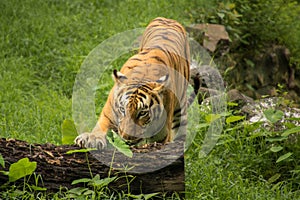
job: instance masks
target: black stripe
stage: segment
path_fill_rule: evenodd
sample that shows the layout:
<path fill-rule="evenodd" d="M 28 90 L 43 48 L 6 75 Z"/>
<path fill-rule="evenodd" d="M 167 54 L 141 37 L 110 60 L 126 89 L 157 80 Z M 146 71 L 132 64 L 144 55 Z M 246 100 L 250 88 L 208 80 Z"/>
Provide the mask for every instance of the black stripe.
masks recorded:
<path fill-rule="evenodd" d="M 185 31 L 182 26 L 181 26 L 177 24 L 173 24 L 172 27 L 175 27 L 178 28 L 174 30 L 178 30 L 179 28 L 180 32 L 181 33 L 183 34 Z"/>
<path fill-rule="evenodd" d="M 173 43 L 175 42 L 172 37 L 171 39 L 165 35 L 161 35 L 162 39 L 169 41 Z"/>
<path fill-rule="evenodd" d="M 178 122 L 175 124 L 176 125 L 171 128 L 174 129 L 179 128 L 181 124 L 180 125 L 180 120 L 178 124 Z M 173 123 L 174 123 L 174 122 L 173 121 Z"/>
<path fill-rule="evenodd" d="M 104 117 L 106 117 L 109 121 L 112 126 L 116 124 L 112 121 L 113 120 L 109 118 L 105 113 L 104 111 L 103 115 L 104 113 Z"/>
<path fill-rule="evenodd" d="M 129 60 L 143 61 L 141 59 L 137 58 L 132 58 Z"/>
<path fill-rule="evenodd" d="M 151 29 L 146 30 L 146 34 L 147 34 L 151 33 L 157 35 L 155 34 L 159 31 L 160 32 L 168 32 L 167 29 L 167 27 L 162 28 L 154 27 L 149 28 Z"/>
<path fill-rule="evenodd" d="M 174 43 L 176 44 L 172 43 L 172 44 L 167 43 L 165 44 L 164 45 L 168 51 L 169 51 L 172 53 L 173 53 L 178 56 L 184 56 L 179 54 L 182 52 L 179 51 L 181 47 L 180 44 L 178 47 L 178 44 Z M 173 50 L 171 51 L 169 50 Z"/>
<path fill-rule="evenodd" d="M 146 99 L 147 98 L 145 94 L 140 92 L 140 93 L 137 94 L 142 98 Z"/>
<path fill-rule="evenodd" d="M 160 104 L 159 98 L 155 95 L 152 95 L 152 96 L 157 103 L 158 104 Z"/>
<path fill-rule="evenodd" d="M 181 126 L 186 126 L 187 125 L 187 121 L 186 120 L 182 121 L 181 122 L 179 121 L 173 122 L 173 124 L 176 123 L 172 128 L 172 129 L 176 129 L 180 127 Z"/>
<path fill-rule="evenodd" d="M 131 90 L 128 90 L 125 94 L 129 96 L 135 92 Z"/>
<path fill-rule="evenodd" d="M 146 84 L 142 85 L 141 86 L 140 84 L 139 89 L 145 92 L 148 92 L 152 90 L 152 88 Z"/>
<path fill-rule="evenodd" d="M 150 52 L 148 51 L 142 51 L 144 52 L 139 52 L 139 54 L 144 55 L 148 54 Z"/>
<path fill-rule="evenodd" d="M 152 58 L 162 63 L 166 66 L 168 65 L 166 63 L 161 57 L 157 56 L 153 56 L 149 58 Z"/>
<path fill-rule="evenodd" d="M 152 98 L 151 97 L 149 107 L 152 107 L 154 103 Z"/>
<path fill-rule="evenodd" d="M 181 114 L 181 108 L 180 108 L 176 110 L 175 110 L 173 115 L 176 116 L 177 114 Z"/>
<path fill-rule="evenodd" d="M 165 49 L 163 49 L 163 47 L 159 45 L 155 45 L 151 46 L 151 49 L 159 49 L 163 51 L 165 51 Z"/>
<path fill-rule="evenodd" d="M 154 24 L 150 26 L 147 28 L 151 28 L 155 27 L 160 26 L 160 24 Z"/>
<path fill-rule="evenodd" d="M 163 23 L 167 21 L 167 20 L 160 18 L 156 18 L 152 21 L 155 22 L 163 22 Z"/>

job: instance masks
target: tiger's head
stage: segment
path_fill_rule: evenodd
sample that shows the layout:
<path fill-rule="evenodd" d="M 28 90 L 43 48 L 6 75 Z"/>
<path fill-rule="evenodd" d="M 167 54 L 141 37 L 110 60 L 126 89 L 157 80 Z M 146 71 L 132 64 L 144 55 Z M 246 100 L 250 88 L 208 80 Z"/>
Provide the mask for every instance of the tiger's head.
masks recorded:
<path fill-rule="evenodd" d="M 162 141 L 166 138 L 165 123 L 167 118 L 167 114 L 164 107 L 164 95 L 167 91 L 167 86 L 169 82 L 169 76 L 167 75 L 163 76 L 155 81 L 145 81 L 137 80 L 139 81 L 129 80 L 123 73 L 114 70 L 115 89 L 114 98 L 114 112 L 115 118 L 118 123 L 118 131 L 119 135 L 132 144 L 137 144 L 144 140 L 152 141 Z"/>

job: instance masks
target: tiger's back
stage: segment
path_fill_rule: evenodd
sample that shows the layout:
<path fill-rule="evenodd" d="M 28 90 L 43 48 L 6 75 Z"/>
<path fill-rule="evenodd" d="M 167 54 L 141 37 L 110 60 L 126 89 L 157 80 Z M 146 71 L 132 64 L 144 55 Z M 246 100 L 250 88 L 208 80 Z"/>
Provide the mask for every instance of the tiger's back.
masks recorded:
<path fill-rule="evenodd" d="M 185 30 L 179 23 L 174 20 L 159 17 L 153 20 L 147 27 L 143 35 L 139 51 L 137 54 L 128 59 L 119 72 L 115 70 L 114 73 L 115 84 L 110 93 L 107 101 L 100 116 L 97 124 L 92 133 L 87 133 L 79 137 L 74 141 L 81 146 L 102 148 L 106 144 L 105 137 L 108 129 L 115 129 L 125 139 L 134 144 L 141 144 L 155 142 L 161 142 L 165 143 L 173 140 L 176 133 L 185 134 L 187 121 L 186 104 L 187 100 L 186 96 L 186 92 L 189 79 L 189 46 Z"/>
<path fill-rule="evenodd" d="M 161 75 L 165 74 L 159 65 L 160 64 L 174 69 L 180 73 L 187 81 L 189 78 L 189 56 L 189 45 L 187 39 L 186 33 L 184 29 L 177 21 L 160 17 L 153 20 L 147 27 L 143 35 L 140 47 L 139 52 L 128 60 L 123 66 L 120 71 L 122 73 L 133 79 L 141 79 L 145 76 L 151 80 L 154 81 L 161 77 Z"/>

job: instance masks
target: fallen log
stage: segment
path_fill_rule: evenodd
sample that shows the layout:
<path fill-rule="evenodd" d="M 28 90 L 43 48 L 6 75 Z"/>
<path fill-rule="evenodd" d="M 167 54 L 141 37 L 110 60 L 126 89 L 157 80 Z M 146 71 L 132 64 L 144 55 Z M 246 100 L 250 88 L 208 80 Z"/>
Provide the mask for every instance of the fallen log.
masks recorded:
<path fill-rule="evenodd" d="M 113 149 L 109 149 L 102 151 L 92 151 L 85 153 L 75 152 L 77 153 L 67 154 L 68 150 L 76 150 L 81 149 L 74 145 L 66 145 L 58 146 L 51 144 L 31 144 L 21 140 L 0 138 L 0 151 L 5 161 L 5 169 L 0 168 L 0 170 L 8 171 L 10 165 L 20 159 L 27 157 L 31 161 L 37 161 L 37 168 L 35 173 L 41 175 L 43 182 L 38 186 L 47 188 L 47 191 L 53 192 L 57 191 L 62 187 L 70 189 L 79 185 L 71 185 L 72 181 L 84 178 L 91 178 L 91 174 L 94 176 L 99 173 L 100 178 L 112 177 L 116 176 L 120 178 L 109 184 L 109 188 L 119 191 L 129 192 L 132 194 L 144 194 L 158 192 L 171 193 L 176 192 L 180 193 L 185 191 L 184 177 L 183 139 L 166 145 L 155 145 L 149 149 L 134 149 L 133 158 L 127 157 Z M 0 185 L 7 183 L 9 177 L 0 173 Z"/>

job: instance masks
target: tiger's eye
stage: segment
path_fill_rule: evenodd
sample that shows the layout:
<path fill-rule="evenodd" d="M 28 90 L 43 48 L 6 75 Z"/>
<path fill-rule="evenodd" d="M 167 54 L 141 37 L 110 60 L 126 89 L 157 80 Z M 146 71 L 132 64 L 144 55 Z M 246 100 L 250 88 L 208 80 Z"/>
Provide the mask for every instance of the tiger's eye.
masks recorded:
<path fill-rule="evenodd" d="M 123 114 L 125 114 L 125 110 L 124 107 L 119 107 L 119 111 Z"/>
<path fill-rule="evenodd" d="M 146 111 L 140 111 L 138 114 L 139 118 L 146 116 L 148 112 Z"/>

